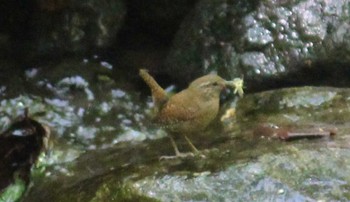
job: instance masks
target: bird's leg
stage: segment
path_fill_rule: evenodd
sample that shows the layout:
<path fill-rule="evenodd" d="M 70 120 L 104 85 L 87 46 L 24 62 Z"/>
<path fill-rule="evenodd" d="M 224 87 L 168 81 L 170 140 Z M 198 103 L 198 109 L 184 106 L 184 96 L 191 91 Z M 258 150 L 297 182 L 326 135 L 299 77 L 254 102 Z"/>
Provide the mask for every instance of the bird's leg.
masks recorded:
<path fill-rule="evenodd" d="M 187 142 L 192 150 L 193 154 L 197 155 L 202 158 L 206 158 L 206 156 L 197 149 L 187 136 L 188 135 L 184 135 L 185 138 Z"/>
<path fill-rule="evenodd" d="M 177 156 L 181 156 L 181 153 L 180 153 L 176 144 L 174 140 L 171 136 L 169 136 L 171 143 L 174 149 L 176 157 Z"/>
<path fill-rule="evenodd" d="M 195 153 L 199 153 L 199 151 L 190 140 L 187 136 L 188 135 L 184 135 L 184 136 L 186 140 L 193 152 L 193 153 L 197 154 Z"/>
<path fill-rule="evenodd" d="M 175 142 L 175 141 L 171 135 L 169 135 L 170 140 L 175 152 L 175 156 L 161 156 L 160 159 L 161 160 L 173 159 L 178 158 L 185 158 L 189 156 L 193 157 L 194 155 L 194 154 L 190 152 L 188 153 L 181 153 L 178 148 Z"/>

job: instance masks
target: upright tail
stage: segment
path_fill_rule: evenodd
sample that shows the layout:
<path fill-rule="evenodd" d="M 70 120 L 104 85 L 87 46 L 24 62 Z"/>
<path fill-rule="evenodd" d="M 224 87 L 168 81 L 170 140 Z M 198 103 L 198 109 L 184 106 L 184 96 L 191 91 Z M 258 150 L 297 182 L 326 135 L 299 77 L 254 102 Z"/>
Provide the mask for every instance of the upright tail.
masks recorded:
<path fill-rule="evenodd" d="M 149 87 L 151 90 L 153 100 L 154 104 L 157 109 L 160 109 L 161 107 L 168 99 L 167 93 L 165 91 L 154 79 L 148 72 L 146 69 L 140 69 L 139 72 L 139 74 L 141 77 Z"/>

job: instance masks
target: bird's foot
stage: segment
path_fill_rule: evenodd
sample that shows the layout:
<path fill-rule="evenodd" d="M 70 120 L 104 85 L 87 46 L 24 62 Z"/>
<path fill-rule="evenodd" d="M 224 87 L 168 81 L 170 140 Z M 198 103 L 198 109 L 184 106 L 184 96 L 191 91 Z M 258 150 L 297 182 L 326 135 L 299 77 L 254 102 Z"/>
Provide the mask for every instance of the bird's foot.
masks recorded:
<path fill-rule="evenodd" d="M 180 159 L 178 158 L 182 159 L 190 157 L 194 157 L 195 156 L 194 153 L 190 152 L 186 153 L 182 153 L 178 152 L 180 153 L 176 153 L 176 155 L 172 156 L 162 156 L 161 155 L 160 160 L 167 160 Z"/>
<path fill-rule="evenodd" d="M 196 156 L 199 156 L 201 158 L 205 158 L 207 157 L 203 154 L 199 152 L 191 153 L 193 152 L 188 152 L 186 153 L 177 153 L 176 155 L 172 156 L 162 156 L 158 159 L 161 160 L 166 160 L 181 159 L 192 158 Z"/>

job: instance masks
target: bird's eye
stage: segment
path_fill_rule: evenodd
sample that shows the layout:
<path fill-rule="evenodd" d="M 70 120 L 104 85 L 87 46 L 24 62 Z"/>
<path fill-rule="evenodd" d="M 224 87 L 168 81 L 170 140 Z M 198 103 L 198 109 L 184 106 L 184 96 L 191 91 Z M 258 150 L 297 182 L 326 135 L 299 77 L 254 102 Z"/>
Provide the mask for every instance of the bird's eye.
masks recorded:
<path fill-rule="evenodd" d="M 220 84 L 217 82 L 213 82 L 213 86 L 218 86 Z"/>

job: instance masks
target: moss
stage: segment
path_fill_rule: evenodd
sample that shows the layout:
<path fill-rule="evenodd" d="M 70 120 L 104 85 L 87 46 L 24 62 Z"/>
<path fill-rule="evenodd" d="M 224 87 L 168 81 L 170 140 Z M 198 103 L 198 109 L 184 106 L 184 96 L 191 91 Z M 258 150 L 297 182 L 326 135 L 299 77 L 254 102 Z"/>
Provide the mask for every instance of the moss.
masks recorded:
<path fill-rule="evenodd" d="M 3 202 L 12 202 L 17 201 L 19 200 L 26 189 L 26 187 L 25 182 L 18 178 L 16 178 L 14 183 L 8 187 L 2 192 L 0 192 L 0 201 Z"/>
<path fill-rule="evenodd" d="M 134 202 L 157 202 L 158 200 L 148 197 L 139 193 L 133 188 L 128 184 L 122 184 L 119 182 L 114 181 L 116 180 L 110 180 L 100 185 L 94 197 L 90 200 L 92 202 L 109 201 L 113 201 Z"/>

